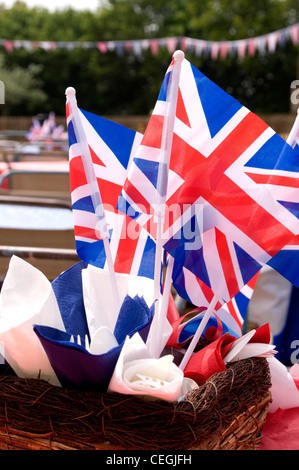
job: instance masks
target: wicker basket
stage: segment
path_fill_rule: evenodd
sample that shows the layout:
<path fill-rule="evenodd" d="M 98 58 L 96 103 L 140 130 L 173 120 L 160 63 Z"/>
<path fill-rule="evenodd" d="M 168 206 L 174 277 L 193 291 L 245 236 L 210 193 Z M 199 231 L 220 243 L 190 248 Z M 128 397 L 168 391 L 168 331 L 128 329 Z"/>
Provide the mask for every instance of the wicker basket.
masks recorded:
<path fill-rule="evenodd" d="M 91 391 L 80 391 L 51 386 L 46 382 L 36 379 L 22 379 L 12 375 L 4 375 L 0 377 L 0 449 L 59 450 L 197 450 L 226 450 L 257 449 L 261 441 L 261 432 L 272 396 L 269 391 L 271 386 L 270 375 L 267 360 L 260 358 L 253 358 L 229 364 L 225 371 L 215 374 L 202 386 L 188 394 L 185 401 L 174 403 L 146 400 L 131 396 Z"/>

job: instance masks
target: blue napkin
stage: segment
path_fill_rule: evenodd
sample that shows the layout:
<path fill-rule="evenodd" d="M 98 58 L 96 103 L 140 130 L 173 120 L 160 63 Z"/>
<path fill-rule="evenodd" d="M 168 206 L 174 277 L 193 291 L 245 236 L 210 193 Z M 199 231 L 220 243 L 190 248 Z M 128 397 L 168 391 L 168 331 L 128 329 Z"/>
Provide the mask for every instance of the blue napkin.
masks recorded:
<path fill-rule="evenodd" d="M 60 331 L 54 328 L 38 325 L 34 325 L 34 330 L 39 338 L 61 385 L 70 388 L 91 389 L 96 388 L 101 391 L 106 391 L 108 385 L 121 350 L 122 344 L 114 348 L 105 354 L 99 355 L 92 355 L 82 346 L 70 342 L 70 334 Z"/>
<path fill-rule="evenodd" d="M 149 308 L 142 297 L 136 296 L 133 298 L 127 295 L 124 300 L 120 310 L 114 333 L 119 345 L 104 354 L 98 355 L 94 355 L 85 350 L 84 335 L 81 339 L 81 345 L 70 342 L 71 334 L 50 327 L 38 325 L 33 326 L 34 330 L 37 335 L 62 386 L 83 389 L 91 389 L 95 388 L 101 391 L 106 391 L 113 373 L 118 358 L 125 340 L 126 336 L 131 336 L 138 331 L 145 342 L 154 313 L 154 304 Z M 75 336 L 78 334 L 70 324 L 70 328 Z"/>
<path fill-rule="evenodd" d="M 57 277 L 52 283 L 52 287 L 54 291 L 66 331 L 70 334 L 79 335 L 83 337 L 87 334 L 89 334 L 83 299 L 82 276 L 81 278 L 82 270 L 87 267 L 86 263 L 81 261 L 68 269 Z"/>
<path fill-rule="evenodd" d="M 128 294 L 124 300 L 121 307 L 114 331 L 114 334 L 118 343 L 123 343 L 127 335 L 132 336 L 138 331 L 144 342 L 146 342 L 149 330 L 154 314 L 154 302 L 150 308 L 149 308 L 144 298 L 137 295 L 132 299 Z"/>

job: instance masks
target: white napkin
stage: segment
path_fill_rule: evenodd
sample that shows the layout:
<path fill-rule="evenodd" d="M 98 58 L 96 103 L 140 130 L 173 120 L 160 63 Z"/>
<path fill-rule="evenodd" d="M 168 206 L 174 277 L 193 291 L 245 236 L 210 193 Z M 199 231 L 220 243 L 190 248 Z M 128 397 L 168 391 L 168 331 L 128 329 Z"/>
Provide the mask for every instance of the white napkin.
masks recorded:
<path fill-rule="evenodd" d="M 108 388 L 110 392 L 115 392 L 125 394 L 146 396 L 171 402 L 182 400 L 187 392 L 192 389 L 197 388 L 197 384 L 193 380 L 185 378 L 183 373 L 173 362 L 173 356 L 169 355 L 163 356 L 158 359 L 153 359 L 150 354 L 140 335 L 137 332 L 132 338 L 127 337 L 118 360 Z"/>
<path fill-rule="evenodd" d="M 272 395 L 272 401 L 269 406 L 269 412 L 273 413 L 279 409 L 285 410 L 283 409 L 295 408 L 299 406 L 299 391 L 297 388 L 292 375 L 282 363 L 275 358 L 269 358 L 268 361 L 270 369 L 272 386 L 271 385 L 270 391 Z M 291 367 L 290 371 L 293 369 Z"/>
<path fill-rule="evenodd" d="M 3 283 L 0 295 L 0 339 L 6 360 L 19 377 L 35 378 L 40 377 L 59 386 L 59 382 L 51 366 L 48 358 L 37 336 L 33 330 L 32 324 L 46 325 L 65 331 L 64 326 L 54 292 L 50 283 L 43 273 L 22 259 L 14 255 L 10 261 L 7 273 Z"/>
<path fill-rule="evenodd" d="M 105 354 L 113 348 L 118 346 L 118 342 L 112 332 L 105 326 L 101 326 L 96 332 L 91 339 L 89 351 L 92 354 L 96 355 Z"/>
<path fill-rule="evenodd" d="M 224 358 L 224 363 L 233 362 L 253 357 L 262 357 L 267 358 L 272 357 L 278 352 L 275 349 L 275 345 L 262 343 L 249 343 L 250 339 L 255 335 L 256 330 L 252 330 L 247 333 L 239 338 L 234 342 Z"/>
<path fill-rule="evenodd" d="M 107 326 L 113 333 L 119 312 L 114 310 L 114 302 L 115 292 L 113 292 L 112 285 L 110 279 L 109 272 L 90 265 L 87 268 L 82 270 L 82 282 L 84 303 L 89 331 L 91 338 L 101 326 Z M 154 300 L 154 283 L 152 279 L 143 277 L 120 273 L 116 273 L 116 280 L 121 304 L 127 294 L 132 297 L 136 295 L 142 296 L 150 308 Z"/>

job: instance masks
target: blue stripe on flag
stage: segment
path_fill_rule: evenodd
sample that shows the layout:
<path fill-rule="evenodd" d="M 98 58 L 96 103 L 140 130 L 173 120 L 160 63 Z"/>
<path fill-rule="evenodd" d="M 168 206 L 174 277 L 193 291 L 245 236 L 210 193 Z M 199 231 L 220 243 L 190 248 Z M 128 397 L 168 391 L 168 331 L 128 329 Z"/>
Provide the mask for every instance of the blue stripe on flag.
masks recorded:
<path fill-rule="evenodd" d="M 192 304 L 192 301 L 189 296 L 187 292 L 186 287 L 184 272 L 181 265 L 178 264 L 174 258 L 173 274 L 172 276 L 173 282 L 173 286 L 180 297 L 189 302 Z"/>
<path fill-rule="evenodd" d="M 274 134 L 254 155 L 244 166 L 247 167 L 255 167 L 255 168 L 283 170 L 298 172 L 298 156 L 293 150 L 278 134 Z"/>
<path fill-rule="evenodd" d="M 105 250 L 104 245 L 102 240 L 95 241 L 90 243 L 78 240 L 76 240 L 76 248 L 79 258 L 83 260 L 89 260 L 88 263 L 99 268 L 103 269 L 105 264 L 106 258 Z"/>
<path fill-rule="evenodd" d="M 168 180 L 168 167 L 166 163 L 161 163 L 136 157 L 134 158 L 134 162 L 141 172 L 144 174 L 161 196 L 166 196 L 167 191 L 167 187 L 166 183 Z M 158 181 L 159 171 L 161 173 L 160 178 L 159 188 L 157 187 Z M 155 193 L 155 199 L 149 202 L 153 204 L 157 202 L 156 195 Z"/>
<path fill-rule="evenodd" d="M 91 242 L 87 242 L 79 240 L 76 240 L 76 248 L 78 255 L 81 259 L 89 259 L 91 265 L 95 266 L 101 269 L 103 269 L 105 265 L 106 257 L 104 245 L 103 241 L 101 240 Z M 137 275 L 149 278 L 154 280 L 154 274 L 155 266 L 154 262 L 155 256 L 155 249 L 156 245 L 154 240 L 148 237 L 142 255 L 139 266 Z"/>
<path fill-rule="evenodd" d="M 81 210 L 89 212 L 94 213 L 94 208 L 91 196 L 87 196 L 78 200 L 72 204 L 72 209 L 75 210 Z"/>
<path fill-rule="evenodd" d="M 192 71 L 195 79 L 198 91 L 208 125 L 212 137 L 214 137 L 222 128 L 243 106 L 230 95 L 225 92 L 219 87 L 205 76 L 191 64 Z"/>
<path fill-rule="evenodd" d="M 127 215 L 131 218 L 135 220 L 139 218 L 142 214 L 142 212 L 140 212 L 136 211 L 133 207 L 125 198 L 122 194 L 121 194 L 118 201 L 117 208 L 119 211 Z"/>
<path fill-rule="evenodd" d="M 248 306 L 250 299 L 245 295 L 241 292 L 238 292 L 234 298 L 235 301 L 237 305 L 238 310 L 244 320 L 246 316 Z"/>
<path fill-rule="evenodd" d="M 170 76 L 171 72 L 167 72 L 165 76 L 163 81 L 162 84 L 158 97 L 158 101 L 166 101 L 167 97 L 167 89 L 169 84 Z"/>
<path fill-rule="evenodd" d="M 72 120 L 70 120 L 67 127 L 68 132 L 69 146 L 70 148 L 73 144 L 77 143 L 77 141 L 74 129 Z"/>
<path fill-rule="evenodd" d="M 196 216 L 194 215 L 176 234 L 164 244 L 164 249 L 176 259 L 178 265 L 184 266 L 203 281 L 207 286 L 211 288 L 211 285 L 203 255 L 203 250 L 200 235 L 200 230 L 198 225 Z"/>
<path fill-rule="evenodd" d="M 243 281 L 245 286 L 250 280 L 262 267 L 259 263 L 246 252 L 238 245 L 234 242 L 234 246 L 238 261 L 239 266 Z"/>
<path fill-rule="evenodd" d="M 284 249 L 286 250 L 281 250 L 272 258 L 270 260 L 267 264 L 270 266 L 288 280 L 290 283 L 299 288 L 299 268 L 298 270 L 299 262 L 299 250 L 295 249 L 296 250 L 290 250 Z"/>
<path fill-rule="evenodd" d="M 286 201 L 276 201 L 278 202 L 284 207 L 292 213 L 295 217 L 299 218 L 299 203 L 292 202 Z"/>
<path fill-rule="evenodd" d="M 148 236 L 145 246 L 141 262 L 139 268 L 138 272 L 138 276 L 148 277 L 146 278 L 154 279 L 154 274 L 155 266 L 153 261 L 155 258 L 155 249 L 156 245 L 154 241 L 154 240 L 149 237 Z"/>
<path fill-rule="evenodd" d="M 157 187 L 157 183 L 159 167 L 159 162 L 152 161 L 139 158 L 135 157 L 137 158 L 134 158 L 134 163 L 149 180 L 155 188 Z"/>
<path fill-rule="evenodd" d="M 125 169 L 127 168 L 131 153 L 132 146 L 136 135 L 136 132 L 121 125 L 112 121 L 105 119 L 86 111 L 79 109 L 87 119 L 98 134 L 116 156 Z"/>

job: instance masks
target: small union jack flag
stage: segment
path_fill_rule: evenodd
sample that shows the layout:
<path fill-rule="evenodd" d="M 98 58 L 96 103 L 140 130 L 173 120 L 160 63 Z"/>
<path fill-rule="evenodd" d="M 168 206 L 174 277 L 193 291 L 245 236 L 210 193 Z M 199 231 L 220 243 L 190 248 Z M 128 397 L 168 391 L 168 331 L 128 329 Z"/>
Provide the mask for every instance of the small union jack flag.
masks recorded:
<path fill-rule="evenodd" d="M 225 92 L 184 59 L 182 63 L 172 145 L 166 200 L 166 217 L 163 233 L 164 249 L 173 256 L 176 261 L 197 276 L 215 293 L 226 302 L 233 298 L 270 259 L 298 233 L 299 192 L 298 187 L 299 165 L 298 154 L 262 120 Z M 131 216 L 156 237 L 156 227 L 153 216 L 157 199 L 157 182 L 164 118 L 167 107 L 167 89 L 171 67 L 167 72 L 154 110 L 141 143 L 130 166 L 118 206 L 125 214 L 130 207 Z"/>
<path fill-rule="evenodd" d="M 215 307 L 215 311 L 220 319 L 236 336 L 241 336 L 243 325 L 247 312 L 248 305 L 253 293 L 254 288 L 259 274 L 259 271 L 236 295 L 226 303 L 220 299 L 219 300 Z M 181 267 L 178 263 L 174 262 L 173 277 L 172 276 L 173 286 L 180 297 L 186 300 L 197 307 L 203 307 L 207 308 L 211 302 L 214 294 L 210 288 L 201 281 L 201 280 L 185 267 Z"/>
<path fill-rule="evenodd" d="M 154 278 L 154 263 L 155 243 L 148 233 L 129 217 L 120 212 L 116 208 L 123 184 L 126 178 L 128 166 L 142 137 L 139 133 L 93 114 L 79 109 L 81 124 L 87 140 L 106 217 L 107 224 L 110 236 L 110 244 L 115 272 L 124 273 Z M 73 122 L 69 107 L 67 102 L 66 107 L 66 113 L 69 142 L 69 160 L 71 195 L 74 223 L 74 231 L 78 256 L 87 263 L 101 268 L 106 269 L 106 259 L 104 245 L 97 229 L 98 220 L 95 211 L 81 156 L 81 147 L 74 130 Z"/>

